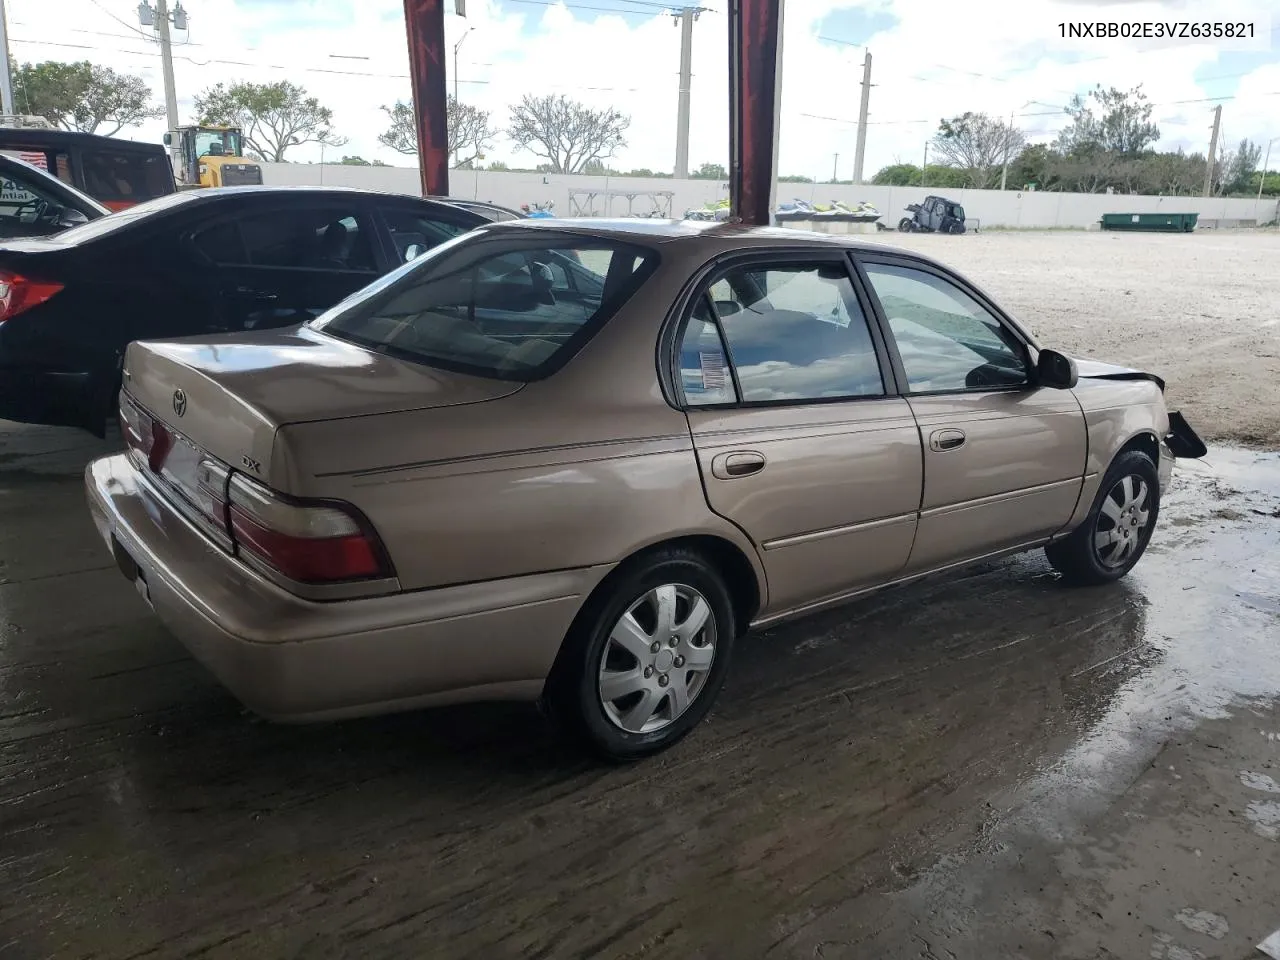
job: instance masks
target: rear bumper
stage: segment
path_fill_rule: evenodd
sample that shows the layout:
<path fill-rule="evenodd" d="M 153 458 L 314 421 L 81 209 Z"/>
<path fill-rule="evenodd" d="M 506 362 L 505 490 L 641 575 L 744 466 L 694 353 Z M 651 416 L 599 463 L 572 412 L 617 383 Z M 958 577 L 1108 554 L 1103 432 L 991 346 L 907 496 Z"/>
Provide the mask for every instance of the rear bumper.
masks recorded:
<path fill-rule="evenodd" d="M 87 495 L 93 519 L 105 542 L 116 551 L 126 576 L 141 576 L 154 611 L 171 632 L 245 705 L 271 719 L 299 721 L 388 712 L 439 703 L 491 699 L 533 699 L 538 696 L 563 639 L 583 600 L 610 568 L 597 567 L 356 600 L 317 603 L 284 592 L 217 547 L 174 511 L 125 454 L 95 460 L 86 470 Z"/>

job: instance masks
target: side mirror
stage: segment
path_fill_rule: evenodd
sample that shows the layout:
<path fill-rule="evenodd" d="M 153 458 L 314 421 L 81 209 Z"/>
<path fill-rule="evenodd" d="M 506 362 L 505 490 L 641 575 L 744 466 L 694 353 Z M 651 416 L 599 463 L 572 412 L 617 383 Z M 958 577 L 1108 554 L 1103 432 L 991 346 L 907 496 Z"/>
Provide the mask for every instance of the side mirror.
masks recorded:
<path fill-rule="evenodd" d="M 57 222 L 60 227 L 69 228 L 85 224 L 90 221 L 86 214 L 79 210 L 70 208 L 63 208 L 58 215 Z"/>
<path fill-rule="evenodd" d="M 163 134 L 162 143 L 167 147 L 172 146 L 172 134 L 168 132 Z"/>
<path fill-rule="evenodd" d="M 1058 351 L 1047 349 L 1040 351 L 1037 362 L 1037 381 L 1040 386 L 1058 389 L 1071 389 L 1078 383 L 1078 370 L 1074 361 Z"/>
<path fill-rule="evenodd" d="M 418 258 L 425 252 L 425 247 L 419 244 L 414 243 L 409 245 L 404 252 L 404 261 L 408 262 Z"/>
<path fill-rule="evenodd" d="M 718 300 L 714 301 L 717 314 L 721 317 L 731 316 L 742 312 L 742 307 L 738 302 L 731 300 Z"/>

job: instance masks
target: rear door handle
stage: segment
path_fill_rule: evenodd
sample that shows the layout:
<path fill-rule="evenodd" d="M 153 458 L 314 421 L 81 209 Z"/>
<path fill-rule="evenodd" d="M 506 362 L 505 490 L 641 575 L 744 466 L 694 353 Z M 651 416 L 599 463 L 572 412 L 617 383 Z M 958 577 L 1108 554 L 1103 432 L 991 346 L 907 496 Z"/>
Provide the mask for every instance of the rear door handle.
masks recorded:
<path fill-rule="evenodd" d="M 263 302 L 278 300 L 278 295 L 270 292 L 242 286 L 238 286 L 235 290 L 236 294 L 240 296 Z"/>
<path fill-rule="evenodd" d="M 935 451 L 945 451 L 955 449 L 963 445 L 966 440 L 966 434 L 960 429 L 941 429 L 933 432 L 930 436 L 930 448 Z"/>
<path fill-rule="evenodd" d="M 767 461 L 762 454 L 752 451 L 737 451 L 718 455 L 712 460 L 712 475 L 723 480 L 730 480 L 752 475 L 762 471 Z"/>

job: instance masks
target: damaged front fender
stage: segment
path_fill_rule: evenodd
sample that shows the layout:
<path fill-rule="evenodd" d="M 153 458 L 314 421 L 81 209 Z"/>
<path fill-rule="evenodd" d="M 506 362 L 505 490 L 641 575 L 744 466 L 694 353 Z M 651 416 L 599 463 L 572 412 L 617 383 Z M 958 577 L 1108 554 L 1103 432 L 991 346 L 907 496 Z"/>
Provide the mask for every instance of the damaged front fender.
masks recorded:
<path fill-rule="evenodd" d="M 1179 411 L 1170 411 L 1169 416 L 1169 431 L 1163 440 L 1170 451 L 1176 458 L 1195 459 L 1206 456 L 1207 446 Z M 1147 380 L 1156 384 L 1164 394 L 1166 386 L 1165 380 L 1153 374 L 1097 361 L 1075 359 L 1080 378 L 1100 380 Z"/>

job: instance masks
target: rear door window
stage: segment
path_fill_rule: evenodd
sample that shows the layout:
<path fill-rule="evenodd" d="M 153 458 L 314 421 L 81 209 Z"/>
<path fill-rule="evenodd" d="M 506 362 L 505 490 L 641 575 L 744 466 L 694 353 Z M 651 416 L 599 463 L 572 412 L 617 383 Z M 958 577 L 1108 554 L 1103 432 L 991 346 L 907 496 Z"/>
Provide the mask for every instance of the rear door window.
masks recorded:
<path fill-rule="evenodd" d="M 469 228 L 449 220 L 431 216 L 421 211 L 402 207 L 384 207 L 382 212 L 396 252 L 397 262 L 403 263 L 416 258 L 432 248 L 467 231 Z"/>
<path fill-rule="evenodd" d="M 390 282 L 376 284 L 314 323 L 324 332 L 409 360 L 499 379 L 532 380 L 547 375 L 568 359 L 644 282 L 657 264 L 656 253 L 632 245 L 587 239 L 553 241 L 474 234 L 457 238 L 400 270 Z"/>
<path fill-rule="evenodd" d="M 212 262 L 221 266 L 245 266 L 284 269 L 375 272 L 377 268 L 371 241 L 371 227 L 364 213 L 353 208 L 324 207 L 270 211 L 221 222 L 196 233 L 192 238 L 196 248 Z"/>
<path fill-rule="evenodd" d="M 709 295 L 696 305 L 682 340 L 681 379 L 687 404 L 694 405 L 734 402 L 734 383 L 726 377 L 725 348 L 744 403 L 813 401 L 884 396 L 885 386 L 867 318 L 861 310 L 850 278 L 843 263 L 787 263 L 734 267 L 710 288 Z"/>
<path fill-rule="evenodd" d="M 52 234 L 62 229 L 61 219 L 64 204 L 60 198 L 41 183 L 33 170 L 29 176 L 19 171 L 5 170 L 0 176 L 0 238 L 34 237 Z"/>

